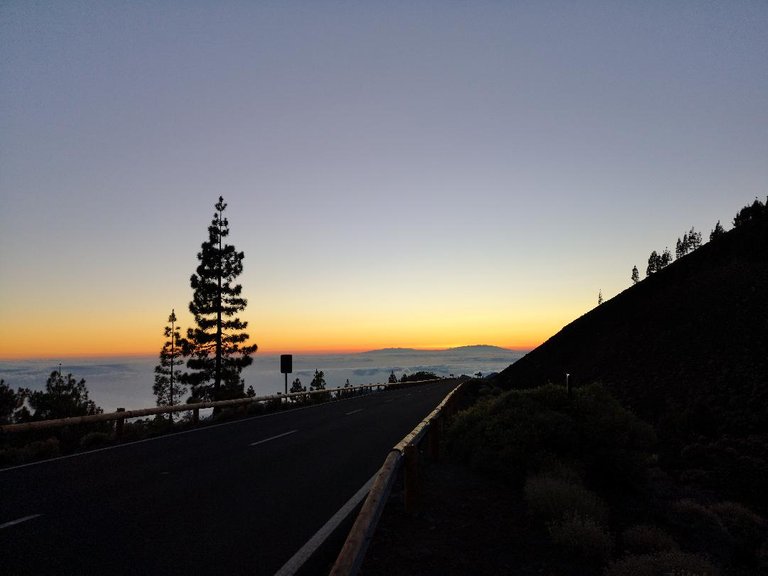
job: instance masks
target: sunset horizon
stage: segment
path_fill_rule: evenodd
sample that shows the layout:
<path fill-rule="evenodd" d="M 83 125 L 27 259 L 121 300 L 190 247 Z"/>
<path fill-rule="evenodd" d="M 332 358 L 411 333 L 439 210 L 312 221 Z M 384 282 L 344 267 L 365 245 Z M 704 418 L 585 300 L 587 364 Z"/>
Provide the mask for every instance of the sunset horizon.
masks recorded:
<path fill-rule="evenodd" d="M 458 348 L 487 346 L 517 352 L 526 352 L 537 347 L 541 342 L 529 345 L 505 345 L 489 343 L 477 343 L 442 345 L 424 345 L 420 344 L 406 345 L 364 346 L 360 347 L 350 346 L 334 348 L 329 348 L 309 346 L 259 348 L 255 355 L 276 355 L 287 354 L 309 356 L 336 355 L 352 355 L 385 350 L 406 350 L 420 352 L 433 352 L 446 351 Z M 132 351 L 122 350 L 79 351 L 69 352 L 42 352 L 38 354 L 32 355 L 21 352 L 17 354 L 7 353 L 0 355 L 0 361 L 51 360 L 82 359 L 148 357 L 158 356 L 159 346 L 157 350 Z"/>
<path fill-rule="evenodd" d="M 768 116 L 766 5 L 657 5 L 554 2 L 551 6 L 492 2 L 349 6 L 332 3 L 202 5 L 186 11 L 167 6 L 75 2 L 56 4 L 4 3 L 1 12 L 0 173 L 0 358 L 80 357 L 160 354 L 166 321 L 174 309 L 182 335 L 198 324 L 188 309 L 196 290 L 191 285 L 219 198 L 226 205 L 227 243 L 244 256 L 235 279 L 247 303 L 233 316 L 247 323 L 248 342 L 264 353 L 347 353 L 390 347 L 432 349 L 482 342 L 511 349 L 533 349 L 569 323 L 630 287 L 633 267 L 644 273 L 651 253 L 661 254 L 693 228 L 707 238 L 718 222 L 728 230 L 738 209 L 768 193 L 768 141 L 762 120 Z"/>

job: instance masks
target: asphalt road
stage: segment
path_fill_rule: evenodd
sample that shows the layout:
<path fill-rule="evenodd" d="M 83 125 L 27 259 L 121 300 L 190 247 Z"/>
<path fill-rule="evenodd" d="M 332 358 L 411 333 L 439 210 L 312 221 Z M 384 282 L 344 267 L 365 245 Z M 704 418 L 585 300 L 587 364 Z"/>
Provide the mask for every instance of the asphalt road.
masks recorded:
<path fill-rule="evenodd" d="M 0 471 L 0 571 L 3 575 L 84 574 L 274 574 L 379 468 L 390 449 L 439 403 L 456 382 L 443 381 L 233 422 L 119 447 Z"/>

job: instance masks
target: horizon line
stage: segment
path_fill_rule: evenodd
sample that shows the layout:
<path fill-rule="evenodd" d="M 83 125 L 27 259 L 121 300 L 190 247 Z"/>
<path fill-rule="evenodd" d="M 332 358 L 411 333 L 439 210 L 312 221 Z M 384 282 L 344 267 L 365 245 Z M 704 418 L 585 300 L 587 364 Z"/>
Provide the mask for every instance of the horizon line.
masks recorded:
<path fill-rule="evenodd" d="M 532 346 L 502 346 L 490 344 L 463 344 L 461 345 L 439 346 L 388 346 L 376 348 L 351 348 L 329 349 L 299 349 L 293 352 L 284 350 L 270 349 L 257 351 L 253 356 L 260 355 L 268 356 L 286 354 L 310 356 L 329 355 L 362 354 L 372 352 L 391 350 L 406 350 L 418 352 L 436 352 L 447 351 L 458 348 L 488 346 L 516 352 L 526 352 L 536 348 L 539 344 Z M 158 352 L 116 352 L 72 353 L 57 354 L 50 353 L 31 355 L 0 355 L 0 362 L 35 360 L 41 361 L 48 360 L 60 361 L 66 359 L 74 359 L 144 357 L 159 356 Z"/>

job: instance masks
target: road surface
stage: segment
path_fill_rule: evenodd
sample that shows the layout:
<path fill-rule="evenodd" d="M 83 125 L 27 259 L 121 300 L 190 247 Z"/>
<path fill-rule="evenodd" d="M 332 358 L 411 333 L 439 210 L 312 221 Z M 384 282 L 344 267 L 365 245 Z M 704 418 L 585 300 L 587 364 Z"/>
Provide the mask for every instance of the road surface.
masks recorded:
<path fill-rule="evenodd" d="M 455 385 L 456 381 L 442 381 L 207 427 L 146 441 L 0 471 L 0 571 L 3 575 L 84 574 L 274 574 L 377 471 L 392 446 L 428 414 Z"/>

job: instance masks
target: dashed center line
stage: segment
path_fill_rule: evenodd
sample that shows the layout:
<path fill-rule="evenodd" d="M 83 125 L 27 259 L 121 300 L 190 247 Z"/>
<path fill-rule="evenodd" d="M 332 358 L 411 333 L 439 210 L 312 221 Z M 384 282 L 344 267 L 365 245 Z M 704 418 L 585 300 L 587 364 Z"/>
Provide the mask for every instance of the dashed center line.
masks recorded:
<path fill-rule="evenodd" d="M 42 514 L 34 514 L 1 524 L 0 525 L 0 529 L 4 529 L 36 518 L 42 516 Z"/>
<path fill-rule="evenodd" d="M 290 435 L 299 431 L 297 429 L 268 438 L 258 441 L 251 443 L 250 446 L 254 446 L 268 442 L 282 437 Z"/>
<path fill-rule="evenodd" d="M 365 409 L 358 409 L 350 412 L 344 414 L 348 416 L 362 411 Z"/>

